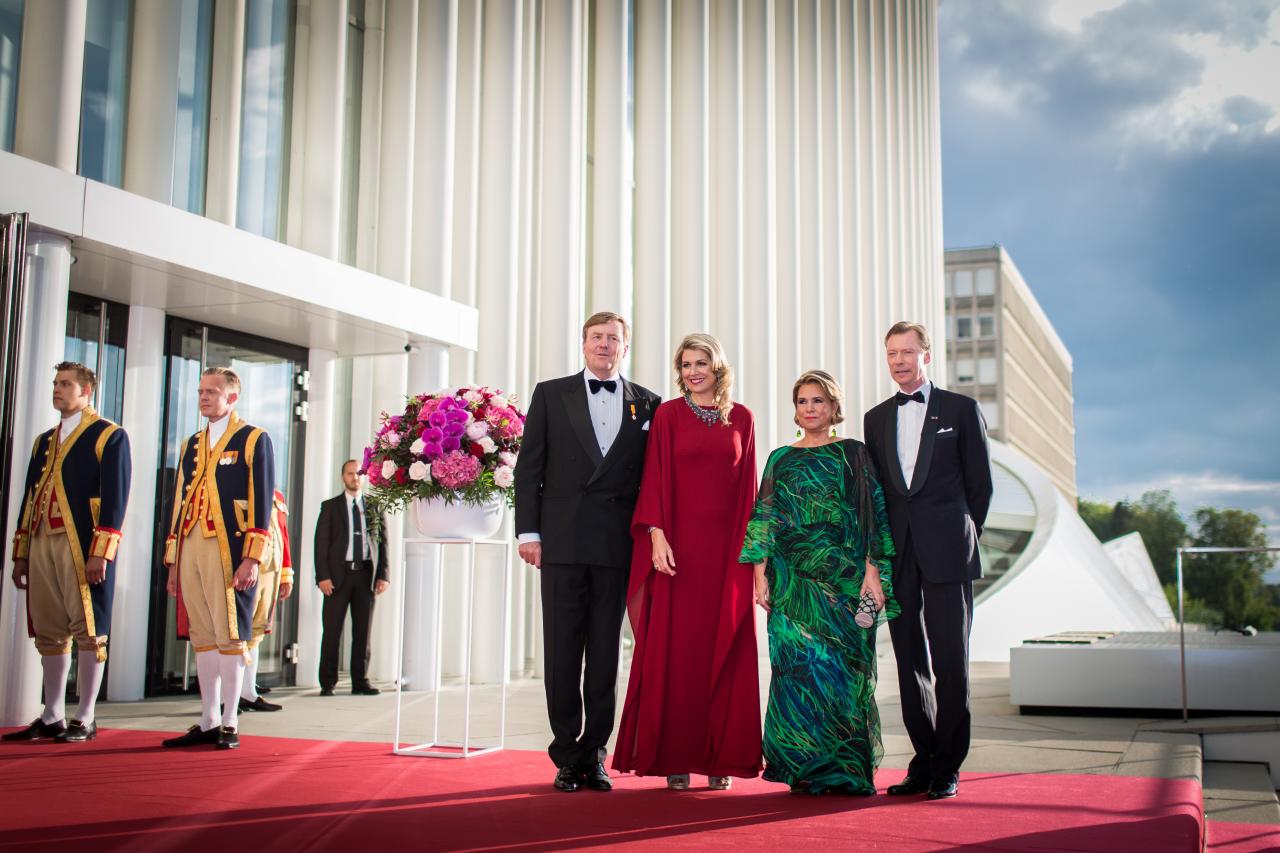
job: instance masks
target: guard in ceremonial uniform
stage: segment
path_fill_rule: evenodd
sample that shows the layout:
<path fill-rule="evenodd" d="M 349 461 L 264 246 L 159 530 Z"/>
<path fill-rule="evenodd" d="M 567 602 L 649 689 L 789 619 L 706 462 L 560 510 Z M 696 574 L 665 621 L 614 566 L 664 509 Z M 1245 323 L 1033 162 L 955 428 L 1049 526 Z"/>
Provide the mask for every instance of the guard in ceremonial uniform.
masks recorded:
<path fill-rule="evenodd" d="M 208 426 L 186 440 L 179 462 L 173 515 L 164 558 L 169 570 L 167 591 L 178 599 L 179 632 L 185 630 L 194 648 L 202 706 L 201 722 L 183 735 L 163 741 L 168 748 L 214 744 L 220 749 L 238 748 L 237 719 L 240 695 L 247 662 L 260 563 L 269 555 L 274 504 L 274 464 L 272 442 L 265 431 L 245 423 L 233 409 L 242 389 L 238 375 L 230 368 L 210 367 L 203 372 L 199 387 L 199 406 Z"/>
<path fill-rule="evenodd" d="M 131 459 L 126 431 L 96 413 L 90 404 L 97 377 L 83 364 L 64 362 L 55 366 L 52 403 L 62 416 L 61 423 L 36 439 L 26 477 L 23 506 L 15 537 L 13 578 L 17 588 L 27 590 L 29 629 L 42 660 L 45 706 L 42 715 L 25 729 L 2 736 L 6 741 L 52 738 L 60 742 L 83 742 L 96 737 L 95 705 L 104 674 L 115 577 L 115 563 L 129 494 Z M 65 696 L 73 638 L 76 644 L 79 706 L 68 726 L 65 717 Z"/>
<path fill-rule="evenodd" d="M 260 565 L 256 599 L 252 623 L 252 637 L 249 643 L 250 660 L 247 666 L 240 697 L 240 711 L 272 712 L 281 710 L 282 705 L 266 701 L 260 696 L 256 681 L 259 659 L 259 647 L 265 636 L 273 631 L 276 609 L 279 602 L 289 598 L 294 582 L 287 525 L 287 504 L 283 493 L 277 489 L 274 494 L 274 509 L 271 528 L 271 547 L 268 558 Z"/>

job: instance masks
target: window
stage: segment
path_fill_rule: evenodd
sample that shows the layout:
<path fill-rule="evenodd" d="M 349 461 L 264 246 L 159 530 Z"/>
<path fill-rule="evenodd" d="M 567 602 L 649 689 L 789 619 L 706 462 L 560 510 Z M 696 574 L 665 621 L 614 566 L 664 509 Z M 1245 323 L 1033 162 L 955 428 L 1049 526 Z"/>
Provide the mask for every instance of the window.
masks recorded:
<path fill-rule="evenodd" d="M 345 68 L 345 103 L 343 125 L 342 201 L 339 216 L 340 220 L 339 231 L 341 243 L 339 257 L 343 263 L 354 265 L 356 261 L 358 232 L 359 180 L 360 175 L 362 98 L 365 21 L 363 0 L 349 0 Z"/>
<path fill-rule="evenodd" d="M 997 380 L 997 366 L 995 357 L 983 357 L 978 360 L 978 374 L 977 379 L 980 384 L 995 384 Z"/>
<path fill-rule="evenodd" d="M 248 0 L 246 8 L 239 175 L 237 205 L 237 226 L 252 233 L 278 240 L 283 232 L 283 204 L 287 172 L 289 64 L 289 41 L 290 3 L 286 0 Z"/>
<path fill-rule="evenodd" d="M 978 336 L 981 338 L 991 338 L 995 336 L 994 321 L 994 315 L 990 314 L 980 314 L 978 317 Z"/>
<path fill-rule="evenodd" d="M 957 297 L 971 297 L 974 291 L 973 280 L 973 271 L 969 270 L 960 270 L 955 272 L 954 289 L 954 295 Z"/>
<path fill-rule="evenodd" d="M 945 287 L 945 296 L 950 297 L 954 295 L 954 273 L 950 272 L 946 272 L 944 277 Z"/>
<path fill-rule="evenodd" d="M 128 306 L 75 293 L 69 294 L 64 358 L 84 364 L 98 375 L 98 383 L 93 396 L 93 405 L 102 416 L 119 423 L 123 415 L 124 375 L 128 320 Z"/>
<path fill-rule="evenodd" d="M 971 339 L 973 336 L 973 322 L 972 317 L 966 316 L 961 316 L 956 318 L 956 340 L 963 340 Z"/>
<path fill-rule="evenodd" d="M 995 399 L 988 397 L 979 397 L 980 408 L 987 425 L 988 430 L 995 430 L 999 429 L 999 408 Z"/>
<path fill-rule="evenodd" d="M 970 358 L 954 359 L 955 381 L 958 384 L 971 384 L 974 380 L 974 360 Z"/>
<path fill-rule="evenodd" d="M 0 150 L 13 151 L 19 64 L 20 60 L 23 10 L 23 0 L 0 0 Z"/>
<path fill-rule="evenodd" d="M 978 296 L 989 296 L 995 294 L 995 269 L 990 267 L 977 270 L 976 275 L 976 291 Z"/>
<path fill-rule="evenodd" d="M 122 186 L 128 77 L 128 62 L 131 9 L 130 0 L 99 0 L 88 5 L 84 54 L 79 161 L 79 175 L 117 187 Z"/>
<path fill-rule="evenodd" d="M 176 123 L 171 204 L 192 213 L 203 214 L 205 205 L 212 43 L 213 0 L 181 0 L 182 6 L 178 46 L 178 80 L 175 119 Z"/>

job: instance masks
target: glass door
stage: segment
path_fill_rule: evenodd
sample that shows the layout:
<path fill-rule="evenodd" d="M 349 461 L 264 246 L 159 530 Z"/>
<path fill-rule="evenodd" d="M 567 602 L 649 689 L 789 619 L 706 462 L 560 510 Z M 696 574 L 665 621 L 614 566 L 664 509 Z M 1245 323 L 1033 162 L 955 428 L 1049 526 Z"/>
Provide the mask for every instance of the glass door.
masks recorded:
<path fill-rule="evenodd" d="M 154 553 L 151 628 L 147 669 L 147 690 L 149 695 L 196 691 L 194 659 L 187 642 L 176 640 L 176 604 L 165 592 L 167 570 L 163 565 L 164 542 L 172 512 L 178 460 L 186 438 L 204 426 L 198 411 L 197 391 L 202 370 L 209 366 L 229 366 L 241 376 L 242 392 L 235 409 L 246 421 L 265 430 L 272 439 L 275 456 L 275 481 L 290 507 L 288 528 L 294 554 L 301 526 L 295 507 L 300 507 L 302 478 L 306 349 L 173 317 L 169 318 L 166 335 L 166 389 L 157 501 L 157 532 Z M 274 628 L 260 645 L 258 683 L 269 686 L 295 683 L 296 599 L 295 595 L 278 606 Z"/>

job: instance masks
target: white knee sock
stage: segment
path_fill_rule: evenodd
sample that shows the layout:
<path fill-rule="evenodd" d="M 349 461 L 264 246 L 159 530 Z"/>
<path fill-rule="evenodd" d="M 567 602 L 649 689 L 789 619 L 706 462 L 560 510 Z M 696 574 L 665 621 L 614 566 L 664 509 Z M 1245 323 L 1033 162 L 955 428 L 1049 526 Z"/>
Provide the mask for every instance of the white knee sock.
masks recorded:
<path fill-rule="evenodd" d="M 71 657 L 69 653 L 58 655 L 42 655 L 41 660 L 43 671 L 45 706 L 41 720 L 48 725 L 65 719 L 65 696 L 68 676 L 70 669 Z"/>
<path fill-rule="evenodd" d="M 246 667 L 246 663 L 243 655 L 232 655 L 218 654 L 221 679 L 227 699 L 223 709 L 221 721 L 222 725 L 233 729 L 237 728 L 238 702 Z"/>
<path fill-rule="evenodd" d="M 96 701 L 101 687 L 106 663 L 97 661 L 96 651 L 79 650 L 77 657 L 78 685 L 79 701 L 75 718 L 86 725 L 94 721 Z"/>
<path fill-rule="evenodd" d="M 249 661 L 245 667 L 242 688 L 239 695 L 248 702 L 252 702 L 258 698 L 256 686 L 256 676 L 258 668 L 259 654 L 259 646 L 252 649 Z"/>
<path fill-rule="evenodd" d="M 216 649 L 196 653 L 196 664 L 202 704 L 201 729 L 207 731 L 217 726 L 220 714 L 219 707 L 221 700 L 221 692 L 219 662 L 220 655 Z"/>

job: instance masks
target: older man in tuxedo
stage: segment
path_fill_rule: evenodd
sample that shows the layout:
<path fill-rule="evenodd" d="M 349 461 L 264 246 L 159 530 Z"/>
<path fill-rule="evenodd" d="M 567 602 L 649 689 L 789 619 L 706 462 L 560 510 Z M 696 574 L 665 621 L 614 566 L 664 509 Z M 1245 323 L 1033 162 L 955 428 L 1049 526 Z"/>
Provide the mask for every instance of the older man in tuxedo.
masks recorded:
<path fill-rule="evenodd" d="M 864 416 L 864 440 L 879 467 L 896 553 L 893 570 L 894 593 L 901 606 L 901 615 L 889 623 L 897 666 L 903 718 L 915 753 L 903 782 L 888 789 L 890 795 L 928 794 L 931 799 L 950 798 L 958 792 L 958 773 L 969 747 L 968 647 L 972 615 L 972 581 L 982 576 L 978 544 L 992 495 L 992 480 L 984 421 L 976 400 L 935 387 L 925 376 L 931 357 L 929 334 L 922 325 L 900 321 L 891 328 L 885 338 L 887 365 L 899 390 Z"/>
<path fill-rule="evenodd" d="M 629 345 L 630 330 L 622 316 L 603 311 L 588 318 L 582 331 L 585 371 L 539 383 L 533 392 L 515 476 L 517 533 L 521 558 L 541 570 L 546 698 L 553 738 L 548 751 L 558 770 L 553 784 L 560 791 L 612 790 L 604 765 L 605 747 L 614 725 L 620 635 L 632 550 L 630 524 L 639 490 L 650 421 L 660 397 L 618 375 Z"/>

